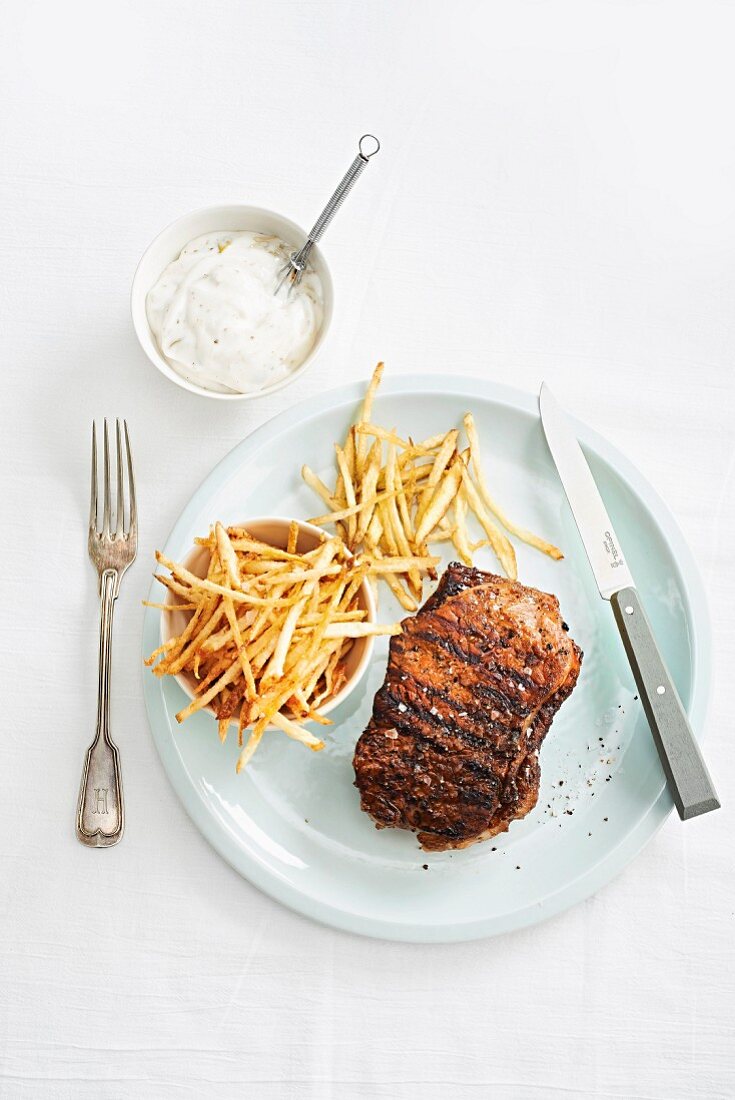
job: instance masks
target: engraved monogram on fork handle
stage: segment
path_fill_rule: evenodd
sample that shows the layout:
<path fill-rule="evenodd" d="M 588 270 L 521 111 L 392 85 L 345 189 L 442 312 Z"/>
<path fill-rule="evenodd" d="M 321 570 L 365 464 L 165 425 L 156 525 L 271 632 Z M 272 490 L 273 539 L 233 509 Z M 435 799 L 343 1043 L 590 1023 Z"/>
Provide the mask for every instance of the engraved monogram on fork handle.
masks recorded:
<path fill-rule="evenodd" d="M 119 842 L 124 832 L 124 809 L 119 752 L 110 735 L 109 722 L 109 706 L 113 612 L 122 576 L 135 557 L 137 548 L 137 514 L 131 452 L 126 422 L 124 428 L 127 463 L 128 494 L 126 511 L 120 421 L 116 425 L 117 488 L 115 532 L 111 531 L 111 498 L 108 429 L 105 420 L 103 461 L 104 479 L 103 530 L 98 530 L 96 430 L 93 424 L 92 477 L 89 532 L 89 555 L 98 572 L 101 599 L 97 720 L 95 736 L 86 753 L 80 788 L 76 822 L 77 838 L 89 847 L 109 847 Z"/>

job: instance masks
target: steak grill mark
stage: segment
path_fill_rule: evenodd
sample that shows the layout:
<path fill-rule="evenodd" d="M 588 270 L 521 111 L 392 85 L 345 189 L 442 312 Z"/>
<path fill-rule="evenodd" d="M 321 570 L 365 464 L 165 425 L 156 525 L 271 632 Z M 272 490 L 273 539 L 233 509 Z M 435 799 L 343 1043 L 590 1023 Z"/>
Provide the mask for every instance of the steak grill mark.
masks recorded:
<path fill-rule="evenodd" d="M 415 617 L 404 621 L 404 633 L 392 639 L 385 681 L 375 698 L 372 719 L 356 745 L 354 764 L 362 808 L 372 816 L 377 826 L 415 830 L 422 847 L 431 850 L 463 847 L 501 832 L 532 809 L 537 800 L 540 777 L 537 754 L 559 706 L 571 693 L 577 681 L 582 654 L 568 634 L 555 597 L 494 575 L 452 563 L 434 593 Z"/>

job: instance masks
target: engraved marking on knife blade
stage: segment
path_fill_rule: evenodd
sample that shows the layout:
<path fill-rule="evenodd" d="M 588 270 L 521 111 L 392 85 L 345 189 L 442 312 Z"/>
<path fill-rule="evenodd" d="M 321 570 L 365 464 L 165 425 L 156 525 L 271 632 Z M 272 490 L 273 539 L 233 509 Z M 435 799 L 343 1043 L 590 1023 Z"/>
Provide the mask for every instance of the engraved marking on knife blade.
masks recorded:
<path fill-rule="evenodd" d="M 607 530 L 604 537 L 604 547 L 606 552 L 612 559 L 610 563 L 611 568 L 618 568 L 624 566 L 624 559 L 619 549 L 616 544 L 611 532 Z"/>

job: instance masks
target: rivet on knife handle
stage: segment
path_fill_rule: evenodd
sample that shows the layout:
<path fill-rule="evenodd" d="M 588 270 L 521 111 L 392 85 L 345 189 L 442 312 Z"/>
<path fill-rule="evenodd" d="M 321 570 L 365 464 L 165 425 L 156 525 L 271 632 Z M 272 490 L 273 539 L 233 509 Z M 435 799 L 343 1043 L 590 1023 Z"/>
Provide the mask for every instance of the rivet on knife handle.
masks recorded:
<path fill-rule="evenodd" d="M 685 820 L 718 808 L 720 803 L 699 749 L 685 711 L 656 643 L 652 630 L 635 589 L 626 587 L 610 597 L 615 617 L 662 764 L 679 816 Z"/>

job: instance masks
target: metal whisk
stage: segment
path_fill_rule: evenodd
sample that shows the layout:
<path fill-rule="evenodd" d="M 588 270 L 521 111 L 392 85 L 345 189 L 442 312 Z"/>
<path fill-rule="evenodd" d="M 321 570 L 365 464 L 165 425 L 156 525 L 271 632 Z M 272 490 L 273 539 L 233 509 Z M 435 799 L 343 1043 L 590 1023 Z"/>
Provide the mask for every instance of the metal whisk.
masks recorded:
<path fill-rule="evenodd" d="M 300 282 L 303 272 L 307 266 L 311 250 L 321 237 L 369 161 L 380 150 L 380 142 L 374 135 L 366 134 L 360 138 L 358 148 L 360 150 L 310 232 L 306 241 L 300 250 L 291 253 L 289 259 L 279 271 L 275 294 L 279 292 L 284 283 L 289 282 L 288 293 Z"/>

